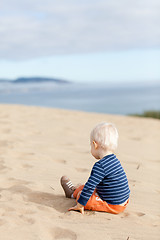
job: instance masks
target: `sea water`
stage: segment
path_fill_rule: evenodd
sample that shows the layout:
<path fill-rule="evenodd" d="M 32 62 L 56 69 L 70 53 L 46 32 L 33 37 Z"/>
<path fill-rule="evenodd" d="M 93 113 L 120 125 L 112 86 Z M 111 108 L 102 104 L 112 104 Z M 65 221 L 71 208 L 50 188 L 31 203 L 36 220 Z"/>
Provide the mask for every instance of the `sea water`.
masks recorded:
<path fill-rule="evenodd" d="M 20 84 L 0 83 L 0 103 L 13 104 L 22 104 L 27 105 L 49 107 L 67 109 L 101 113 L 118 114 L 124 115 L 138 113 L 142 113 L 149 110 L 160 110 L 160 83 L 152 84 L 123 84 L 116 85 L 104 83 L 92 83 L 88 84 L 82 83 L 56 84 L 44 82 L 45 83 Z"/>

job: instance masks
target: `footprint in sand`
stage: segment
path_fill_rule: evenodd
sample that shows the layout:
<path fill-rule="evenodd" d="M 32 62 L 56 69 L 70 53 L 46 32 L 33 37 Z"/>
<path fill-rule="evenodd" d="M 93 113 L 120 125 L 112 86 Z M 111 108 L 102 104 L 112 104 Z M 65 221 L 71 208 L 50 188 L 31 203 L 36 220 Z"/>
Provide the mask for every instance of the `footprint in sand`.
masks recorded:
<path fill-rule="evenodd" d="M 66 160 L 62 159 L 57 159 L 59 160 L 55 160 L 59 163 L 66 164 L 68 162 Z"/>
<path fill-rule="evenodd" d="M 1 226 L 7 222 L 2 219 L 0 219 L 0 226 Z"/>
<path fill-rule="evenodd" d="M 2 118 L 0 119 L 7 118 L 7 120 L 10 116 L 7 114 L 2 114 L 0 117 Z"/>
<path fill-rule="evenodd" d="M 138 217 L 142 217 L 143 216 L 147 214 L 141 212 L 137 212 L 136 214 Z"/>
<path fill-rule="evenodd" d="M 4 153 L 4 150 L 11 149 L 13 149 L 14 145 L 13 146 L 13 142 L 4 140 L 1 140 L 0 143 L 0 151 Z"/>
<path fill-rule="evenodd" d="M 11 182 L 18 185 L 27 185 L 31 183 L 32 182 L 24 180 L 13 178 L 8 178 L 9 181 L 13 181 Z"/>
<path fill-rule="evenodd" d="M 11 187 L 5 190 L 7 190 L 11 192 L 11 193 L 22 194 L 26 195 L 31 192 L 32 192 L 30 188 L 29 190 L 29 188 L 24 186 L 19 183 L 20 184 L 16 184 Z"/>
<path fill-rule="evenodd" d="M 130 214 L 128 212 L 123 212 L 125 213 L 121 213 L 124 215 L 120 217 L 123 218 L 124 218 L 129 216 Z"/>
<path fill-rule="evenodd" d="M 32 152 L 28 152 L 26 153 L 24 152 L 22 153 L 18 156 L 23 157 L 27 157 L 30 156 L 28 157 L 33 156 L 36 154 Z"/>
<path fill-rule="evenodd" d="M 11 131 L 11 129 L 4 129 L 2 132 L 6 134 L 10 133 Z"/>
<path fill-rule="evenodd" d="M 8 125 L 10 124 L 10 122 L 5 120 L 1 120 L 0 123 L 1 124 L 5 125 L 3 124 Z"/>
<path fill-rule="evenodd" d="M 32 218 L 27 217 L 23 215 L 18 216 L 21 218 L 19 219 L 21 219 L 26 223 L 30 225 L 34 224 L 35 222 L 36 221 Z"/>
<path fill-rule="evenodd" d="M 28 169 L 33 168 L 33 166 L 28 164 L 23 164 L 22 167 Z"/>
<path fill-rule="evenodd" d="M 89 170 L 85 168 L 77 168 L 75 169 L 79 172 L 88 172 Z"/>
<path fill-rule="evenodd" d="M 35 155 L 35 153 L 31 152 L 29 153 L 25 153 L 28 155 Z"/>
<path fill-rule="evenodd" d="M 5 140 L 1 140 L 0 143 L 0 147 L 8 147 L 9 146 L 9 142 Z"/>
<path fill-rule="evenodd" d="M 132 213 L 135 215 L 139 217 L 141 217 L 147 214 L 140 212 L 135 212 L 137 213 Z M 121 213 L 124 214 L 120 217 L 123 218 L 130 216 L 131 215 L 127 212 Z"/>
<path fill-rule="evenodd" d="M 54 239 L 65 239 L 76 240 L 77 238 L 77 237 L 76 233 L 70 230 L 57 227 L 55 229 L 54 227 L 53 233 Z"/>
<path fill-rule="evenodd" d="M 3 164 L 3 161 L 1 161 L 0 164 L 0 171 L 6 169 L 8 168 Z"/>

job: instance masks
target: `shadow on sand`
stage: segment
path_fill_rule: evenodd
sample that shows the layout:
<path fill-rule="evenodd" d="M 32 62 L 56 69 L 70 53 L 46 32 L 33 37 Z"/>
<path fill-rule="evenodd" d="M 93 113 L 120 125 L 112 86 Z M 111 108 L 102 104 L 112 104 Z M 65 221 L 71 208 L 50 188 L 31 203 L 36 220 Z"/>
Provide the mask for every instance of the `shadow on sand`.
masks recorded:
<path fill-rule="evenodd" d="M 12 194 L 18 194 L 22 195 L 22 197 L 26 202 L 30 202 L 42 205 L 48 207 L 53 208 L 58 211 L 62 213 L 67 212 L 67 210 L 75 204 L 75 200 L 73 199 L 66 198 L 66 197 L 62 195 L 58 195 L 51 193 L 42 192 L 38 191 L 34 191 L 29 188 L 25 186 L 20 184 L 17 184 L 9 188 L 2 188 L 1 187 L 0 192 L 4 190 L 7 191 L 12 192 Z"/>

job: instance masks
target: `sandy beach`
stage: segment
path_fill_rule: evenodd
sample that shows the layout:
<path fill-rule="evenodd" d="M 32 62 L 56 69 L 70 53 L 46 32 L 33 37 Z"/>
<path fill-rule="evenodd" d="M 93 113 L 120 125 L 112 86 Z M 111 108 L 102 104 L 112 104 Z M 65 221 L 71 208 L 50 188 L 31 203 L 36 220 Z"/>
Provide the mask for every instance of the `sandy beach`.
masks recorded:
<path fill-rule="evenodd" d="M 21 106 L 19 105 L 0 105 L 0 219 L 0 240 L 51 240 L 55 239 L 84 240 L 159 240 L 160 238 L 160 120 L 133 117 L 91 113 L 46 108 Z M 90 153 L 90 146 L 89 137 L 91 129 L 98 123 L 103 121 L 112 122 L 116 125 L 120 135 L 117 156 L 121 162 L 127 174 L 131 191 L 130 203 L 125 211 L 118 215 L 114 215 L 102 212 L 96 212 L 86 211 L 84 216 L 77 212 L 67 212 L 68 208 L 75 205 L 75 200 L 71 199 L 66 199 L 60 184 L 60 177 L 63 175 L 68 175 L 74 184 L 81 183 L 85 183 L 89 175 L 95 160 Z"/>

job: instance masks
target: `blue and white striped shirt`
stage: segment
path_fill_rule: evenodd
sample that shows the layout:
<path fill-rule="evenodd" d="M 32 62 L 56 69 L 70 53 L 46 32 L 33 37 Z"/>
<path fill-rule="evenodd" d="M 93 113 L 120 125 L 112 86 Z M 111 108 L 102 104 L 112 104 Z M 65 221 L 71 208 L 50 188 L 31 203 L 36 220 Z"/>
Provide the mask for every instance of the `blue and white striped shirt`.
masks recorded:
<path fill-rule="evenodd" d="M 78 201 L 79 203 L 85 206 L 95 189 L 96 189 L 97 192 L 100 198 L 105 201 L 109 204 L 118 205 L 124 203 L 129 197 L 130 191 L 126 174 L 120 162 L 114 154 L 111 154 L 106 156 L 95 163 L 92 169 L 91 174 L 82 191 L 80 195 L 80 197 Z"/>

